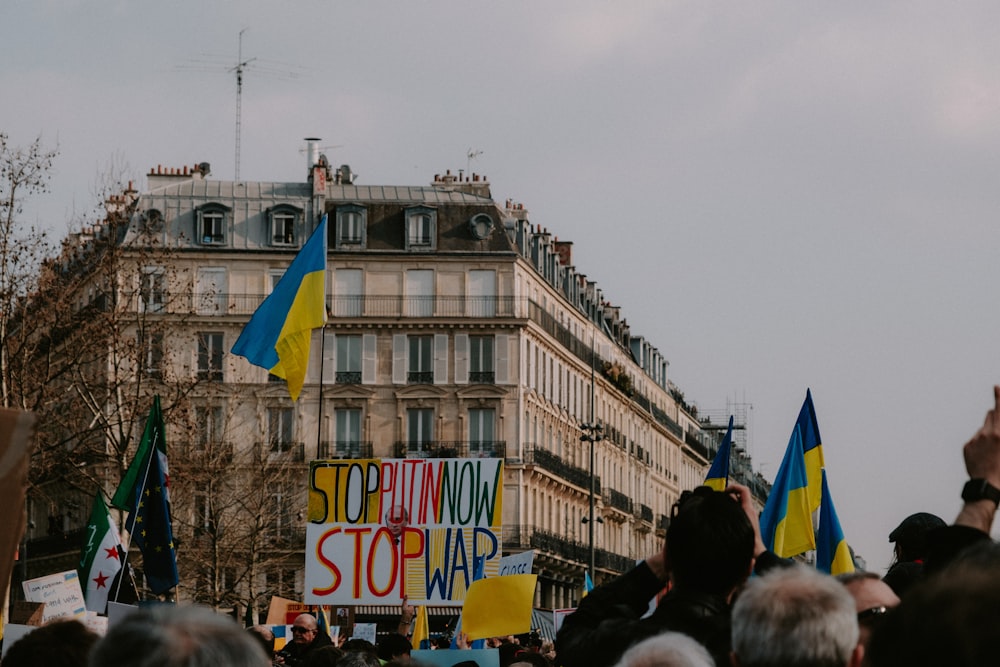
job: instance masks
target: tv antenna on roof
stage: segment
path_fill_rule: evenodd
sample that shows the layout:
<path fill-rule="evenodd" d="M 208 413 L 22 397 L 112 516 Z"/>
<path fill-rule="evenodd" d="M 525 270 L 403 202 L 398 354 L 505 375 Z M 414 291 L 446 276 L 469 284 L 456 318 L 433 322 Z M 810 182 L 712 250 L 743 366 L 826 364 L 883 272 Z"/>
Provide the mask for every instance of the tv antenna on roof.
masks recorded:
<path fill-rule="evenodd" d="M 477 158 L 484 153 L 482 150 L 474 150 L 470 147 L 467 151 L 467 167 L 466 172 L 471 174 L 471 161 Z"/>
<path fill-rule="evenodd" d="M 256 57 L 244 59 L 242 52 L 242 40 L 247 28 L 243 28 L 238 35 L 238 52 L 236 65 L 232 65 L 231 56 L 214 56 L 202 53 L 208 60 L 192 59 L 185 64 L 178 66 L 178 69 L 186 69 L 235 73 L 237 86 L 236 97 L 235 149 L 234 180 L 238 182 L 240 178 L 241 148 L 242 103 L 242 87 L 244 70 L 245 72 L 253 62 L 253 71 L 264 76 L 270 76 L 287 80 L 299 78 L 303 68 L 283 63 L 275 63 L 280 69 L 274 67 L 266 61 L 261 61 Z"/>
<path fill-rule="evenodd" d="M 239 33 L 238 40 L 238 56 L 236 66 L 229 70 L 236 73 L 237 88 L 236 105 L 235 142 L 235 172 L 234 181 L 240 182 L 241 121 L 241 104 L 243 72 L 245 67 L 257 58 L 251 58 L 244 61 L 242 55 L 242 41 L 243 35 L 247 28 L 243 28 Z"/>

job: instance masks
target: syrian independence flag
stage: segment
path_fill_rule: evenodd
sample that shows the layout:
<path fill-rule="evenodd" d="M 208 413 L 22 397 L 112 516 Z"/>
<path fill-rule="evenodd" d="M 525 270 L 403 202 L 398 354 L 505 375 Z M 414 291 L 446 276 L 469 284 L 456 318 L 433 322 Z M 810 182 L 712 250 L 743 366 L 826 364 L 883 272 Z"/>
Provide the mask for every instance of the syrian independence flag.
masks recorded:
<path fill-rule="evenodd" d="M 112 521 L 108 510 L 99 490 L 94 501 L 89 523 L 85 530 L 80 562 L 78 568 L 80 581 L 83 586 L 87 610 L 105 613 L 113 583 L 117 575 L 122 568 L 120 536 Z"/>

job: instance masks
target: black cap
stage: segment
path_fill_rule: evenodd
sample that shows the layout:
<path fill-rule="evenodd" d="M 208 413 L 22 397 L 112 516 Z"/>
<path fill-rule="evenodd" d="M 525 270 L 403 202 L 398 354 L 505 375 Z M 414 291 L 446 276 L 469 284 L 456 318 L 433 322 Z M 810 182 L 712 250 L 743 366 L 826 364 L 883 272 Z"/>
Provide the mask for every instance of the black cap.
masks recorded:
<path fill-rule="evenodd" d="M 912 544 L 917 541 L 922 543 L 925 533 L 932 529 L 947 525 L 940 517 L 926 512 L 919 512 L 911 515 L 904 519 L 889 535 L 889 541 L 907 544 Z"/>

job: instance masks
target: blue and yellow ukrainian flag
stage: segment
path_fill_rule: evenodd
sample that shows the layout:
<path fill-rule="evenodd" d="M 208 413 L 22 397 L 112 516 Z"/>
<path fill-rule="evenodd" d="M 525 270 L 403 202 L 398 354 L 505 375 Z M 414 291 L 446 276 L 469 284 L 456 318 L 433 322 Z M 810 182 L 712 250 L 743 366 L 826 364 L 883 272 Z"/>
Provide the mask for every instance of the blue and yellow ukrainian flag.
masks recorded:
<path fill-rule="evenodd" d="M 854 563 L 830 494 L 825 469 L 822 473 L 822 500 L 817 538 L 816 553 L 816 568 L 832 575 L 855 572 Z"/>
<path fill-rule="evenodd" d="M 816 414 L 810 391 L 807 387 L 806 397 L 795 424 L 801 431 L 806 473 L 808 485 L 809 508 L 811 512 L 819 508 L 822 498 L 822 471 L 825 466 L 823 452 Z"/>
<path fill-rule="evenodd" d="M 730 416 L 728 428 L 705 480 L 704 485 L 708 486 L 717 491 L 725 491 L 728 482 L 731 452 L 731 448 L 734 420 L 733 416 Z"/>
<path fill-rule="evenodd" d="M 589 570 L 585 571 L 584 589 L 581 598 L 584 597 L 592 591 L 594 587 L 593 581 L 592 581 Z"/>
<path fill-rule="evenodd" d="M 770 493 L 760 517 L 760 529 L 765 546 L 779 556 L 789 558 L 816 548 L 807 494 L 808 490 L 801 430 L 796 424 Z"/>
<path fill-rule="evenodd" d="M 304 383 L 309 356 L 311 333 L 314 328 L 322 327 L 326 321 L 326 302 L 327 217 L 325 213 L 320 223 L 279 281 L 274 290 L 260 305 L 244 328 L 232 349 L 233 353 L 244 357 L 254 365 L 267 369 L 271 374 L 285 379 L 292 399 L 296 401 Z"/>

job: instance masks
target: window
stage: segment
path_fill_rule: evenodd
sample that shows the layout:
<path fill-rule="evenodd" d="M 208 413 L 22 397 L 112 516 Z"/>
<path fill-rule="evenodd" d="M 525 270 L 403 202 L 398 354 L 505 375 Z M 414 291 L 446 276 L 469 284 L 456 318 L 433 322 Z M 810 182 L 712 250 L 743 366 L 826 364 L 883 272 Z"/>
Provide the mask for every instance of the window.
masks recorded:
<path fill-rule="evenodd" d="M 427 335 L 423 336 L 407 336 L 408 350 L 408 363 L 407 384 L 430 384 L 434 382 L 433 359 L 432 350 L 433 336 Z"/>
<path fill-rule="evenodd" d="M 211 496 L 206 491 L 196 491 L 194 497 L 194 510 L 195 514 L 193 523 L 194 529 L 194 533 L 196 536 L 213 534 L 215 526 L 212 509 Z"/>
<path fill-rule="evenodd" d="M 469 300 L 466 314 L 472 317 L 495 317 L 497 313 L 496 271 L 490 270 L 470 270 L 468 276 L 468 292 Z"/>
<path fill-rule="evenodd" d="M 434 293 L 434 274 L 432 270 L 419 269 L 419 270 L 406 270 L 406 314 L 411 317 L 431 317 L 434 313 L 435 300 Z"/>
<path fill-rule="evenodd" d="M 494 336 L 469 336 L 469 354 L 470 372 L 469 379 L 470 383 L 491 384 L 495 383 L 494 358 Z"/>
<path fill-rule="evenodd" d="M 223 381 L 223 333 L 199 332 L 198 339 L 197 375 L 199 380 L 218 381 Z"/>
<path fill-rule="evenodd" d="M 469 409 L 469 455 L 473 457 L 493 455 L 495 440 L 495 409 Z"/>
<path fill-rule="evenodd" d="M 224 245 L 226 241 L 226 234 L 227 212 L 231 209 L 220 204 L 209 204 L 197 210 L 196 215 L 196 241 L 202 245 Z"/>
<path fill-rule="evenodd" d="M 140 304 L 142 312 L 153 313 L 161 312 L 165 309 L 166 291 L 165 285 L 166 281 L 163 269 L 159 267 L 145 267 L 142 271 L 140 278 Z"/>
<path fill-rule="evenodd" d="M 292 246 L 296 245 L 296 237 L 295 232 L 297 217 L 294 213 L 286 212 L 273 212 L 270 217 L 271 227 L 271 244 L 275 246 Z"/>
<path fill-rule="evenodd" d="M 362 384 L 362 335 L 336 335 L 336 384 Z"/>
<path fill-rule="evenodd" d="M 364 302 L 363 289 L 363 275 L 361 269 L 337 269 L 334 274 L 333 314 L 342 317 L 358 317 L 362 315 Z"/>
<path fill-rule="evenodd" d="M 291 520 L 290 501 L 288 494 L 280 492 L 272 493 L 271 505 L 270 509 L 271 531 L 271 537 L 275 539 L 287 539 L 292 537 L 292 533 L 293 525 Z"/>
<path fill-rule="evenodd" d="M 199 267 L 196 282 L 197 314 L 206 315 L 224 314 L 228 311 L 227 276 L 227 270 L 222 267 Z"/>
<path fill-rule="evenodd" d="M 197 406 L 195 412 L 197 435 L 194 444 L 195 449 L 201 451 L 213 449 L 213 445 L 222 444 L 224 431 L 223 412 L 222 406 Z"/>
<path fill-rule="evenodd" d="M 160 380 L 163 376 L 163 334 L 146 330 L 141 330 L 138 335 L 138 345 L 142 355 L 139 360 L 140 372 L 145 374 L 150 379 Z"/>
<path fill-rule="evenodd" d="M 271 452 L 285 452 L 293 449 L 293 410 L 289 407 L 268 407 L 267 412 L 267 425 L 268 445 Z"/>
<path fill-rule="evenodd" d="M 406 217 L 406 249 L 417 249 L 430 250 L 434 249 L 436 233 L 436 210 L 424 207 L 407 210 Z"/>
<path fill-rule="evenodd" d="M 352 458 L 360 458 L 361 428 L 361 409 L 335 409 L 336 447 L 337 453 Z"/>
<path fill-rule="evenodd" d="M 364 247 L 366 243 L 366 210 L 360 206 L 351 205 L 338 207 L 336 215 L 335 247 L 339 249 L 349 247 Z"/>
<path fill-rule="evenodd" d="M 433 410 L 426 408 L 407 409 L 407 447 L 409 451 L 420 451 L 428 449 L 433 443 Z"/>

